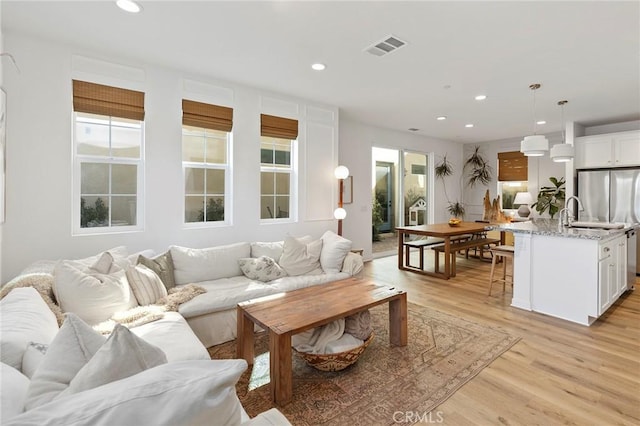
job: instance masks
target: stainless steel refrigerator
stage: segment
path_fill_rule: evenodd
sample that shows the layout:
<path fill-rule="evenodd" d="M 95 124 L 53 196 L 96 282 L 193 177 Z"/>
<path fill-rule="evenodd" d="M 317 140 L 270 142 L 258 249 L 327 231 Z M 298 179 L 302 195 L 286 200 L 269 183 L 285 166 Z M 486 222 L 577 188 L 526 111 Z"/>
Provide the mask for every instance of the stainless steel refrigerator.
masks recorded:
<path fill-rule="evenodd" d="M 585 210 L 579 212 L 578 219 L 582 221 L 596 221 L 635 224 L 640 223 L 640 168 L 626 169 L 578 170 L 577 192 Z M 629 240 L 628 251 L 629 263 L 636 274 L 640 274 L 640 251 L 639 242 L 634 231 L 627 234 Z"/>

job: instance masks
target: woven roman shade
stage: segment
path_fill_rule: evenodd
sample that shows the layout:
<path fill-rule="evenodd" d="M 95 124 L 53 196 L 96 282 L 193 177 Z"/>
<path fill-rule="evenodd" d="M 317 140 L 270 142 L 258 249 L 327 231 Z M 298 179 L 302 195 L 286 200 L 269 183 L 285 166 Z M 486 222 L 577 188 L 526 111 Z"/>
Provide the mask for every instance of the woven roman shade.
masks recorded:
<path fill-rule="evenodd" d="M 186 125 L 222 131 L 231 132 L 233 125 L 233 109 L 231 108 L 182 99 L 183 118 L 182 123 Z"/>
<path fill-rule="evenodd" d="M 263 114 L 261 114 L 261 136 L 271 137 L 294 140 L 298 138 L 298 121 L 296 120 Z"/>
<path fill-rule="evenodd" d="M 514 151 L 512 152 L 508 152 L 498 153 L 498 181 L 528 181 L 528 159 L 521 151 Z"/>
<path fill-rule="evenodd" d="M 77 80 L 73 80 L 73 111 L 110 116 L 143 121 L 144 119 L 144 92 L 141 92 Z"/>

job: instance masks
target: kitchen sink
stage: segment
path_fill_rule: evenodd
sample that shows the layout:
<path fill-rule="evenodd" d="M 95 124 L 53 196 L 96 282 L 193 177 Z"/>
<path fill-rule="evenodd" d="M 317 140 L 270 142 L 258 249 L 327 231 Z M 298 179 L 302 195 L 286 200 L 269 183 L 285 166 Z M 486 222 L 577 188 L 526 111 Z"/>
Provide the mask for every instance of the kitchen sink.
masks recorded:
<path fill-rule="evenodd" d="M 580 221 L 575 221 L 571 223 L 570 227 L 574 228 L 609 229 L 622 229 L 625 225 L 621 223 L 596 222 Z"/>

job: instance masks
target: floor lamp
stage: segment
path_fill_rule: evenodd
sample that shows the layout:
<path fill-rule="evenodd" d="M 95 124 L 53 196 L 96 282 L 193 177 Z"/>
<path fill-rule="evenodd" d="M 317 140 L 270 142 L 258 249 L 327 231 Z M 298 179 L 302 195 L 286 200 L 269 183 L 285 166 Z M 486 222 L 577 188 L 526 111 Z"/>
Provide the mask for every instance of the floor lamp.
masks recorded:
<path fill-rule="evenodd" d="M 342 220 L 346 218 L 346 211 L 343 207 L 344 181 L 349 175 L 349 171 L 347 167 L 343 166 L 338 166 L 334 172 L 335 177 L 339 180 L 339 199 L 338 208 L 334 210 L 334 216 L 338 221 L 338 230 L 337 234 L 342 236 Z"/>

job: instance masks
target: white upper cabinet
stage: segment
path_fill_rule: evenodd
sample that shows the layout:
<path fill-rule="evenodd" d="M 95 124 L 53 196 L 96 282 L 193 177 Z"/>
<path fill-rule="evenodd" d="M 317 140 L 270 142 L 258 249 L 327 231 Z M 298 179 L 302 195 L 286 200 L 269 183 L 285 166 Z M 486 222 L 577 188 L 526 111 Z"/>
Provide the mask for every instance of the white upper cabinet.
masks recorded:
<path fill-rule="evenodd" d="M 575 148 L 575 154 L 574 165 L 576 169 L 636 166 L 640 165 L 640 131 L 629 131 L 624 132 L 608 134 L 577 137 L 574 142 Z"/>

